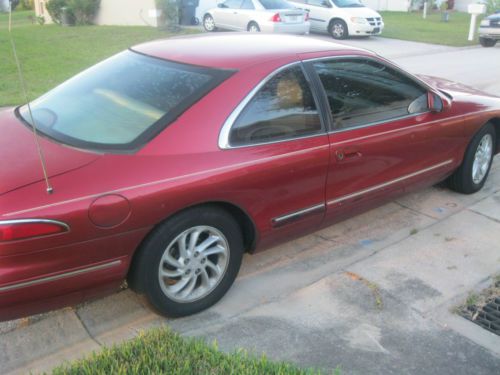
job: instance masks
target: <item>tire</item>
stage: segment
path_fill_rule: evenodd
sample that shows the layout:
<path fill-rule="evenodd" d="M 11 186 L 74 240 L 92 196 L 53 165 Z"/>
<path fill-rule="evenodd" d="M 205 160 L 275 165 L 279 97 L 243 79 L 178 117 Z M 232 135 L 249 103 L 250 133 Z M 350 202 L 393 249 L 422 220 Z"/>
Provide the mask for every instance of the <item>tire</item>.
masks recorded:
<path fill-rule="evenodd" d="M 348 36 L 348 29 L 347 25 L 343 20 L 337 19 L 331 22 L 328 30 L 330 34 L 334 39 L 341 40 L 346 39 Z"/>
<path fill-rule="evenodd" d="M 493 39 L 485 38 L 480 37 L 479 40 L 480 44 L 484 47 L 492 47 L 496 45 L 497 40 Z"/>
<path fill-rule="evenodd" d="M 483 186 L 488 176 L 496 149 L 496 137 L 495 130 L 492 124 L 487 123 L 472 139 L 468 146 L 462 163 L 460 166 L 448 180 L 450 187 L 456 191 L 465 194 L 471 194 L 480 190 Z"/>
<path fill-rule="evenodd" d="M 213 305 L 221 299 L 232 285 L 239 271 L 244 250 L 241 229 L 231 214 L 215 206 L 200 206 L 182 212 L 161 224 L 155 229 L 142 246 L 133 270 L 132 285 L 144 293 L 150 302 L 161 314 L 172 317 L 187 316 L 201 311 Z M 181 250 L 181 243 L 185 243 L 185 252 Z M 195 248 L 199 249 L 199 256 L 196 255 Z M 193 239 L 196 246 L 190 246 Z M 214 269 L 219 269 L 219 275 Z M 202 233 L 197 237 L 196 232 Z"/>
<path fill-rule="evenodd" d="M 258 24 L 257 23 L 252 21 L 252 22 L 249 23 L 247 29 L 248 32 L 260 32 L 260 28 Z"/>
<path fill-rule="evenodd" d="M 203 18 L 203 25 L 204 29 L 208 32 L 213 32 L 217 30 L 217 27 L 215 26 L 215 22 L 213 18 L 210 14 L 206 14 Z"/>

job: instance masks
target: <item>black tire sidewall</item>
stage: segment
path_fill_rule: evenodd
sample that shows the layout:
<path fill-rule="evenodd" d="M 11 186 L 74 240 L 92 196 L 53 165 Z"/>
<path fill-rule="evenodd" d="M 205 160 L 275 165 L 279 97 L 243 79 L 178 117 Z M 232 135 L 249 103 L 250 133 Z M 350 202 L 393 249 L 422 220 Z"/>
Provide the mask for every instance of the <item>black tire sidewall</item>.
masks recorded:
<path fill-rule="evenodd" d="M 483 47 L 491 47 L 495 46 L 497 41 L 494 39 L 484 38 L 480 37 L 479 39 L 480 43 Z"/>
<path fill-rule="evenodd" d="M 484 185 L 488 177 L 495 153 L 496 145 L 496 136 L 494 127 L 489 123 L 484 126 L 475 134 L 467 148 L 462 165 L 457 172 L 456 179 L 457 190 L 463 193 L 470 194 L 479 191 Z M 476 152 L 481 140 L 486 134 L 490 134 L 492 137 L 492 156 L 485 176 L 479 184 L 474 183 L 472 175 L 472 170 Z"/>
<path fill-rule="evenodd" d="M 240 228 L 232 216 L 224 210 L 216 208 L 200 209 L 194 209 L 188 210 L 161 224 L 150 237 L 146 244 L 139 263 L 139 272 L 144 283 L 143 290 L 151 304 L 161 313 L 168 316 L 175 317 L 190 315 L 201 311 L 213 305 L 224 296 L 233 283 L 238 273 L 241 264 L 243 252 L 243 242 Z M 214 290 L 208 295 L 194 302 L 182 303 L 172 300 L 163 293 L 158 278 L 158 271 L 161 258 L 165 250 L 172 240 L 185 230 L 198 225 L 207 225 L 215 228 L 224 234 L 229 245 L 229 263 L 222 279 Z"/>

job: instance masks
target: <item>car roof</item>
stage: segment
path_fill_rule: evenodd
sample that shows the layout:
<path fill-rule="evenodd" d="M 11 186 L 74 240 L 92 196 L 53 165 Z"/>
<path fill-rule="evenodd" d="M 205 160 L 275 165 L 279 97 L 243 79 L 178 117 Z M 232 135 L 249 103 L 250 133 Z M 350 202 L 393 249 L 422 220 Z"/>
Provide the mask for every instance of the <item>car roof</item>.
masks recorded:
<path fill-rule="evenodd" d="M 212 34 L 203 34 L 184 36 L 144 43 L 131 48 L 134 51 L 162 59 L 195 65 L 218 68 L 237 69 L 263 62 L 285 57 L 291 57 L 299 54 L 330 51 L 366 52 L 365 50 L 311 37 L 273 34 L 221 32 Z"/>

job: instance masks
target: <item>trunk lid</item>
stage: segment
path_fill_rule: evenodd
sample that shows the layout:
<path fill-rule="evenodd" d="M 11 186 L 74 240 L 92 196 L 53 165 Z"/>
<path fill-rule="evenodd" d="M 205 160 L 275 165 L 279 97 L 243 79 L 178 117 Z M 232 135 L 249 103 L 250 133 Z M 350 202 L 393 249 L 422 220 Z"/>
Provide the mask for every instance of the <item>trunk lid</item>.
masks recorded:
<path fill-rule="evenodd" d="M 24 186 L 38 182 L 43 180 L 43 172 L 32 129 L 27 126 L 17 118 L 13 108 L 0 111 L 0 195 Z M 39 134 L 39 141 L 45 156 L 48 177 L 53 177 L 84 166 L 99 158 L 99 154 L 73 149 L 57 143 Z"/>

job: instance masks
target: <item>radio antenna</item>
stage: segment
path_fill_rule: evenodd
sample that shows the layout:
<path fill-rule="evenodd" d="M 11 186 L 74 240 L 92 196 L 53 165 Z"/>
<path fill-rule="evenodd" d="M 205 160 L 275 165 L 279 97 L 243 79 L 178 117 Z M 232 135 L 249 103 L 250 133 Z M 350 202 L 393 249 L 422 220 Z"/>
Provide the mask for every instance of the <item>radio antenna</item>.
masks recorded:
<path fill-rule="evenodd" d="M 38 153 L 43 173 L 43 175 L 46 185 L 46 190 L 48 194 L 53 194 L 53 188 L 50 183 L 47 172 L 46 163 L 43 151 L 40 144 L 39 139 L 37 127 L 32 113 L 27 91 L 27 86 L 22 72 L 21 65 L 18 58 L 15 42 L 12 33 L 12 0 L 9 0 L 9 21 L 8 28 L 10 40 L 17 69 L 21 85 L 21 87 L 28 110 L 32 126 L 34 138 Z"/>

